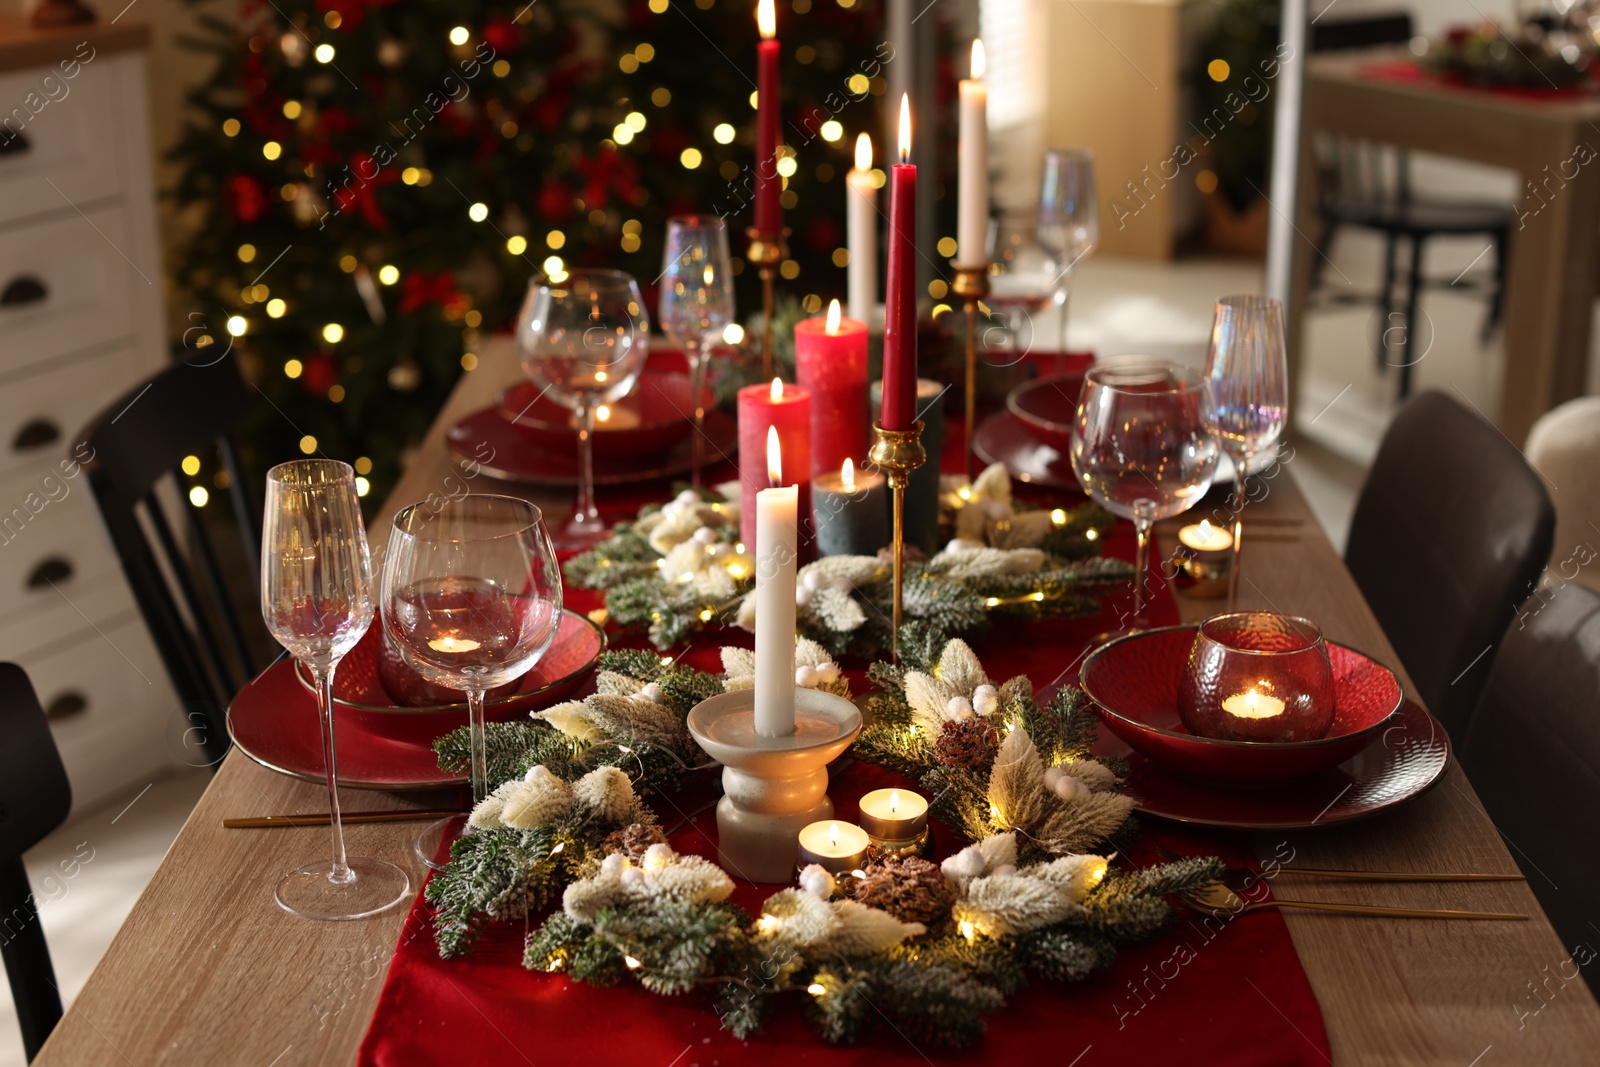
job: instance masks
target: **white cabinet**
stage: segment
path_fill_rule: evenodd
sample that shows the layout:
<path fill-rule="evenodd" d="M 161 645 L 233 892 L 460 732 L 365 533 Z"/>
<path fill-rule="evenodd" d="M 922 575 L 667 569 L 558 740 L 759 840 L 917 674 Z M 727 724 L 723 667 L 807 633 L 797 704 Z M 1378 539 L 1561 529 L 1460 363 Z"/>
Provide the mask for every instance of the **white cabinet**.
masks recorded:
<path fill-rule="evenodd" d="M 99 25 L 40 31 L 0 20 L 0 657 L 25 666 L 45 706 L 72 783 L 75 810 L 93 806 L 120 792 L 137 791 L 181 758 L 179 712 L 164 669 L 130 594 L 78 463 L 87 454 L 78 436 L 90 419 L 166 362 L 144 54 L 148 34 L 139 26 Z"/>

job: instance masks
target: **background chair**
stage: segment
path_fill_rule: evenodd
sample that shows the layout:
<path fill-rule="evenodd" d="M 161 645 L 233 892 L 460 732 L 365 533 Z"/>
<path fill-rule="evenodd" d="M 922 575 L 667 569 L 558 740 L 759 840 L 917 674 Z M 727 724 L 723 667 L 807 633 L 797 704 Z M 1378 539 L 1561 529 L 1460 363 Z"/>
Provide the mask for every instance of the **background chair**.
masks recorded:
<path fill-rule="evenodd" d="M 12 663 L 0 663 L 0 736 L 6 740 L 0 747 L 0 948 L 18 1015 L 26 1056 L 31 1062 L 62 1014 L 62 1005 L 49 953 L 22 856 L 64 822 L 71 805 L 70 785 L 42 708 L 24 669 Z"/>
<path fill-rule="evenodd" d="M 251 584 L 259 574 L 259 507 L 239 462 L 233 430 L 251 410 L 253 397 L 231 354 L 210 363 L 177 363 L 118 399 L 86 429 L 85 439 L 95 452 L 87 470 L 93 494 L 137 602 L 183 706 L 189 726 L 213 768 L 228 750 L 225 710 L 232 698 L 258 670 L 250 638 L 265 627 L 256 621 L 248 629 L 232 602 L 215 546 L 201 512 L 184 492 L 162 491 L 163 478 L 170 473 L 183 486 L 182 459 L 216 447 L 220 454 Z"/>
<path fill-rule="evenodd" d="M 1545 601 L 1531 602 L 1504 639 L 1460 756 L 1482 801 L 1568 950 L 1581 943 L 1600 947 L 1600 934 L 1591 924 L 1600 895 L 1600 852 L 1574 838 L 1574 826 L 1591 825 L 1600 807 L 1600 594 L 1574 583 L 1556 589 Z M 1600 990 L 1600 968 L 1590 966 L 1582 970 L 1592 989 Z"/>
<path fill-rule="evenodd" d="M 1394 148 L 1348 138 L 1327 137 L 1316 146 L 1318 213 L 1324 228 L 1312 269 L 1312 289 L 1321 289 L 1323 270 L 1338 232 L 1343 226 L 1374 231 L 1385 239 L 1384 272 L 1377 300 L 1380 314 L 1375 344 L 1379 367 L 1391 365 L 1391 338 L 1405 338 L 1398 350 L 1399 396 L 1403 399 L 1410 394 L 1412 367 L 1416 361 L 1409 351 L 1421 289 L 1430 283 L 1453 288 L 1461 280 L 1430 282 L 1422 276 L 1426 242 L 1432 238 L 1481 236 L 1491 244 L 1489 304 L 1480 336 L 1486 343 L 1501 318 L 1505 278 L 1507 241 L 1514 210 L 1510 203 L 1433 198 L 1413 193 L 1408 153 Z M 1396 13 L 1340 21 L 1319 20 L 1311 26 L 1310 51 L 1319 52 L 1407 43 L 1414 35 L 1410 14 Z M 1399 302 L 1404 311 L 1395 313 L 1398 251 L 1402 242 L 1409 244 L 1408 272 Z"/>
<path fill-rule="evenodd" d="M 1429 391 L 1410 399 L 1392 421 L 1356 503 L 1345 554 L 1347 565 L 1413 681 L 1418 695 L 1459 744 L 1499 643 L 1520 604 L 1528 597 L 1550 555 L 1555 513 L 1539 476 L 1499 431 L 1442 393 Z"/>
<path fill-rule="evenodd" d="M 1600 593 L 1600 397 L 1590 396 L 1567 401 L 1541 416 L 1530 431 L 1525 450 L 1529 462 L 1548 479 L 1556 517 L 1552 557 L 1546 581 L 1550 584 L 1573 580 Z"/>

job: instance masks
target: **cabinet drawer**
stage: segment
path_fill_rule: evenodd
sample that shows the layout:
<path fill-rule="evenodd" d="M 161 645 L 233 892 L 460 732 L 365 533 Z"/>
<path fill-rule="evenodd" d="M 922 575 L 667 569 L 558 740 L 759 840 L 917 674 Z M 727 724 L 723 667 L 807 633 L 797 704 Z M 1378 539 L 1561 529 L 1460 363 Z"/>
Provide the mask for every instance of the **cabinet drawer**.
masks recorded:
<path fill-rule="evenodd" d="M 103 634 L 90 630 L 82 639 L 36 659 L 21 659 L 47 714 L 72 785 L 74 808 L 81 811 L 120 791 L 145 784 L 177 758 L 168 748 L 178 740 L 176 704 L 142 621 L 136 613 L 103 628 Z"/>
<path fill-rule="evenodd" d="M 24 661 L 50 655 L 59 649 L 93 635 L 96 629 L 116 624 L 137 610 L 130 591 L 120 572 L 78 586 L 69 593 L 64 585 L 60 591 L 50 591 L 50 599 L 41 598 L 26 610 L 9 612 L 0 618 L 0 660 Z"/>
<path fill-rule="evenodd" d="M 147 284 L 119 250 L 130 247 L 122 210 L 114 206 L 82 216 L 78 214 L 0 234 L 0 371 L 7 372 L 43 364 L 57 357 L 96 347 L 137 332 L 134 290 Z M 103 396 L 111 392 L 102 381 L 82 379 L 93 384 L 92 395 Z"/>
<path fill-rule="evenodd" d="M 41 480 L 47 468 L 60 472 L 60 463 L 70 457 L 79 460 L 89 455 L 81 435 L 89 423 L 126 385 L 136 382 L 142 369 L 136 350 L 118 347 L 84 356 L 60 360 L 33 373 L 0 380 L 0 474 L 0 478 L 15 479 L 28 470 L 38 470 Z M 8 513 L 17 501 L 0 498 L 0 509 Z M 74 482 L 74 489 L 88 490 L 80 475 Z"/>
<path fill-rule="evenodd" d="M 80 592 L 120 573 L 120 568 L 93 499 L 86 475 L 69 478 L 51 461 L 0 483 L 0 621 L 18 614 L 32 615 L 56 607 L 66 599 L 78 600 Z"/>
<path fill-rule="evenodd" d="M 58 63 L 0 75 L 0 114 L 0 225 L 46 212 L 67 210 L 115 195 L 120 189 L 120 162 L 115 158 L 117 105 L 109 56 L 103 56 L 66 68 L 77 75 L 68 79 Z M 138 106 L 143 101 L 121 101 L 122 106 Z"/>

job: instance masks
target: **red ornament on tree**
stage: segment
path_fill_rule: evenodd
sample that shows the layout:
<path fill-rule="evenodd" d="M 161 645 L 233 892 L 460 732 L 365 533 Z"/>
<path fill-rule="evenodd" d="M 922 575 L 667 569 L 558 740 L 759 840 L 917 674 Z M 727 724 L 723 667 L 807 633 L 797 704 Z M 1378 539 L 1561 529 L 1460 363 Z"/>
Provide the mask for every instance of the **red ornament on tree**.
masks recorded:
<path fill-rule="evenodd" d="M 338 361 L 330 354 L 324 351 L 310 356 L 305 362 L 301 378 L 302 385 L 311 394 L 318 397 L 325 396 L 331 388 L 339 382 L 340 372 Z"/>
<path fill-rule="evenodd" d="M 522 31 L 513 21 L 503 18 L 487 21 L 482 31 L 482 38 L 499 54 L 513 54 L 520 48 L 522 43 Z"/>
<path fill-rule="evenodd" d="M 253 223 L 264 214 L 269 206 L 264 188 L 258 180 L 248 175 L 239 175 L 229 178 L 226 189 L 228 210 L 235 219 L 245 223 Z"/>
<path fill-rule="evenodd" d="M 562 182 L 552 182 L 542 186 L 536 198 L 536 207 L 541 217 L 552 222 L 562 221 L 571 214 L 573 207 L 573 191 Z"/>

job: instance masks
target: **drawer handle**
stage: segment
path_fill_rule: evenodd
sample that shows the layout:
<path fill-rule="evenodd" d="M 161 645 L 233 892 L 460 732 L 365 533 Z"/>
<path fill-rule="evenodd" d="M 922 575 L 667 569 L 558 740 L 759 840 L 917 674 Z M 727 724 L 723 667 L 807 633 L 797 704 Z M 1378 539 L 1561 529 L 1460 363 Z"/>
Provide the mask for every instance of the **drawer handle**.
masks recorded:
<path fill-rule="evenodd" d="M 30 572 L 25 585 L 30 589 L 41 589 L 48 585 L 56 585 L 67 581 L 73 576 L 74 569 L 70 561 L 64 558 L 51 556 L 41 561 Z"/>
<path fill-rule="evenodd" d="M 21 452 L 41 448 L 58 441 L 61 437 L 60 429 L 52 422 L 46 419 L 34 419 L 23 426 L 16 435 L 12 445 L 13 451 Z"/>
<path fill-rule="evenodd" d="M 44 301 L 48 295 L 47 287 L 39 278 L 29 275 L 23 275 L 12 279 L 0 293 L 0 307 L 20 307 Z"/>
<path fill-rule="evenodd" d="M 88 708 L 88 700 L 82 694 L 69 690 L 52 700 L 45 710 L 47 720 L 54 722 L 73 718 L 86 712 Z"/>
<path fill-rule="evenodd" d="M 12 131 L 9 136 L 0 141 L 0 157 L 23 154 L 31 150 L 31 142 L 22 131 Z"/>

